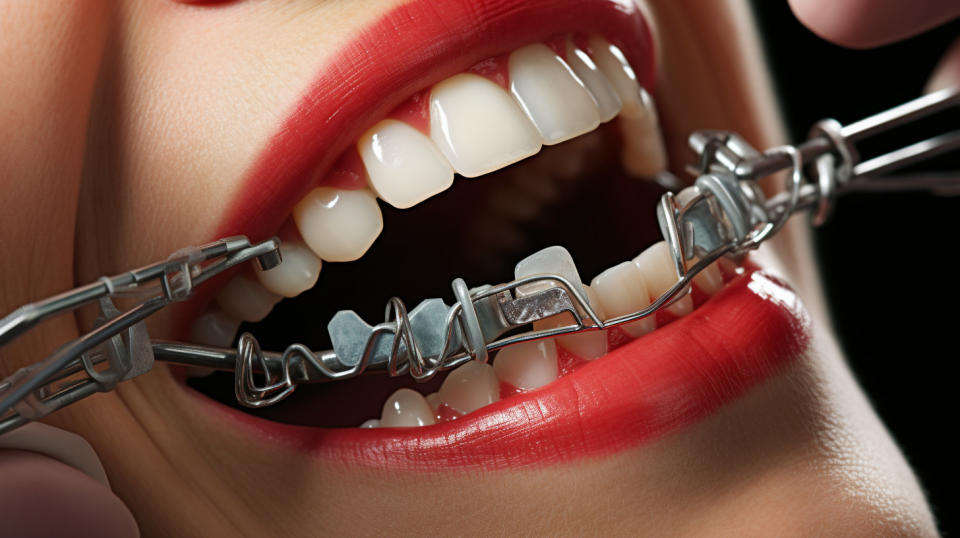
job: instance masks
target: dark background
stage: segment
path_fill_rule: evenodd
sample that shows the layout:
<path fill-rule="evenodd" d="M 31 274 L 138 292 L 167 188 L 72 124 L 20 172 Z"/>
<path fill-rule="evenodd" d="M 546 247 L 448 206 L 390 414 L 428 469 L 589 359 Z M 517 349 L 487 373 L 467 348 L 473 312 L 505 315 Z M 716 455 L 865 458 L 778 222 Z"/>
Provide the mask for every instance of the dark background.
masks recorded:
<path fill-rule="evenodd" d="M 958 321 L 955 305 L 960 303 L 960 288 L 955 267 L 960 197 L 939 198 L 929 194 L 861 194 L 839 199 L 833 219 L 814 234 L 836 333 L 857 377 L 878 412 L 918 474 L 945 535 L 960 536 L 960 526 L 954 492 L 958 475 L 955 438 L 957 431 L 956 376 Z M 904 42 L 870 50 L 848 50 L 821 40 L 795 20 L 785 1 L 755 1 L 754 7 L 765 39 L 768 57 L 793 142 L 805 139 L 810 126 L 819 119 L 830 116 L 846 124 L 921 95 L 927 78 L 952 41 L 960 37 L 960 20 Z M 959 114 L 942 114 L 927 125 L 929 136 L 960 124 Z M 960 159 L 953 155 L 926 165 L 931 170 L 960 170 Z"/>

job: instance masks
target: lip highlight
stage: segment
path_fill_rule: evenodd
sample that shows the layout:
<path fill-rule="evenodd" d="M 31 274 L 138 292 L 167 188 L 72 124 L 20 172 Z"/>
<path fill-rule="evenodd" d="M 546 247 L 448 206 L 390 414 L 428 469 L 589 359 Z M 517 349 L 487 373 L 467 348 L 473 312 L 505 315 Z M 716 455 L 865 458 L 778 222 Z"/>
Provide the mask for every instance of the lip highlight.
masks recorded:
<path fill-rule="evenodd" d="M 323 429 L 287 425 L 260 419 L 214 403 L 197 394 L 224 422 L 256 439 L 263 439 L 347 465 L 378 469 L 431 471 L 476 469 L 483 470 L 544 466 L 581 458 L 614 453 L 650 441 L 706 418 L 725 404 L 736 399 L 783 368 L 807 349 L 810 337 L 810 317 L 794 292 L 783 282 L 763 271 L 751 270 L 727 284 L 723 290 L 692 313 L 576 370 L 543 388 L 499 401 L 451 422 L 411 429 Z"/>

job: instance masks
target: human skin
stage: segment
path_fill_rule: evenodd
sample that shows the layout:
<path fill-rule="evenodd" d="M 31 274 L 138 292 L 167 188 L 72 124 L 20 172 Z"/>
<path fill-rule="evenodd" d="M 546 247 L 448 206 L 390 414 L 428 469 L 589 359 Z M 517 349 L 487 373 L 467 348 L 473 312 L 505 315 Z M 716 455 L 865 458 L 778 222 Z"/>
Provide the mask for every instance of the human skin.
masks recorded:
<path fill-rule="evenodd" d="M 50 416 L 48 423 L 83 435 L 99 453 L 114 488 L 147 536 L 358 534 L 447 534 L 854 535 L 935 535 L 934 524 L 912 472 L 855 383 L 829 331 L 804 224 L 796 218 L 761 257 L 795 286 L 810 313 L 811 345 L 786 368 L 707 419 L 658 440 L 603 457 L 523 470 L 409 472 L 357 469 L 243 436 L 196 407 L 193 397 L 159 364 L 154 372 Z M 178 248 L 215 239 L 227 204 L 242 186 L 245 173 L 317 72 L 334 60 L 338 45 L 397 3 L 388 1 L 356 3 L 240 2 L 217 6 L 185 6 L 160 0 L 143 2 L 7 2 L 0 9 L 0 90 L 0 181 L 4 187 L 0 303 L 3 312 L 90 280 L 158 259 Z M 761 148 L 784 142 L 747 12 L 741 2 L 661 1 L 648 5 L 659 39 L 658 104 L 669 113 L 668 147 L 675 167 L 686 160 L 684 134 L 704 126 L 733 129 Z M 79 334 L 90 320 L 66 317 L 46 324 L 3 351 L 0 376 L 5 376 Z M 176 321 L 161 315 L 151 326 L 154 335 L 171 335 Z"/>

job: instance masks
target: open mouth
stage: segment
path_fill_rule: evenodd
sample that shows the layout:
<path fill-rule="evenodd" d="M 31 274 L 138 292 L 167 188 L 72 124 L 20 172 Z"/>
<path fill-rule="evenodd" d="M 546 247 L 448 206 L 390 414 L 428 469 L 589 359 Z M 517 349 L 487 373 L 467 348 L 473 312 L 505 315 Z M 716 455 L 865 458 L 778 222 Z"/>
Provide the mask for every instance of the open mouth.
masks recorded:
<path fill-rule="evenodd" d="M 443 294 L 452 278 L 461 277 L 472 285 L 492 284 L 534 274 L 556 273 L 580 286 L 582 275 L 597 275 L 582 287 L 592 307 L 604 320 L 642 310 L 677 282 L 673 260 L 659 236 L 653 208 L 671 177 L 654 99 L 636 73 L 650 73 L 652 57 L 630 58 L 613 37 L 597 32 L 578 33 L 567 30 L 482 59 L 470 67 L 417 89 L 389 112 L 374 118 L 302 197 L 293 201 L 280 229 L 284 264 L 270 271 L 235 275 L 192 324 L 193 342 L 227 347 L 243 323 L 267 349 L 281 349 L 295 340 L 317 350 L 331 347 L 325 324 L 338 310 L 354 310 L 369 322 L 378 322 L 387 299 L 396 294 L 410 305 Z M 436 465 L 438 450 L 458 462 L 463 455 L 446 447 L 469 437 L 482 444 L 496 441 L 496 460 L 551 439 L 567 454 L 617 448 L 696 419 L 748 389 L 804 346 L 803 311 L 787 287 L 753 268 L 722 262 L 696 276 L 692 293 L 657 315 L 616 328 L 520 344 L 500 350 L 487 365 L 473 360 L 422 385 L 411 379 L 374 375 L 302 388 L 277 406 L 251 411 L 258 426 L 301 439 L 323 437 L 324 449 L 356 454 L 358 442 L 381 456 L 389 445 L 413 462 L 428 457 Z M 207 396 L 235 408 L 232 373 L 188 374 L 188 384 Z M 618 9 L 638 27 L 639 11 L 597 1 L 592 9 Z M 534 324 L 535 330 L 571 323 L 566 313 Z M 571 440 L 592 428 L 603 429 L 590 440 Z"/>

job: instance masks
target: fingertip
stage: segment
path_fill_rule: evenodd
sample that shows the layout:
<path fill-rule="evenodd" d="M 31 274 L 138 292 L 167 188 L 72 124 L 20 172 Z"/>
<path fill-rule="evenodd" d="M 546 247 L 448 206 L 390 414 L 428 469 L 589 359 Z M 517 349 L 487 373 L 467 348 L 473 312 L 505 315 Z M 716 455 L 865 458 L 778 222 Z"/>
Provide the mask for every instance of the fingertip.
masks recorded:
<path fill-rule="evenodd" d="M 909 3 L 898 0 L 788 0 L 791 8 L 798 19 L 813 32 L 824 39 L 845 47 L 859 49 L 876 47 L 903 39 L 935 27 L 960 15 L 960 4 L 954 0 L 920 0 Z"/>
<path fill-rule="evenodd" d="M 3 526 L 0 535 L 26 538 L 52 536 L 68 537 L 95 536 L 106 538 L 131 538 L 140 536 L 134 516 L 120 499 L 101 483 L 84 473 L 59 461 L 37 453 L 17 450 L 0 451 L 0 517 Z"/>

